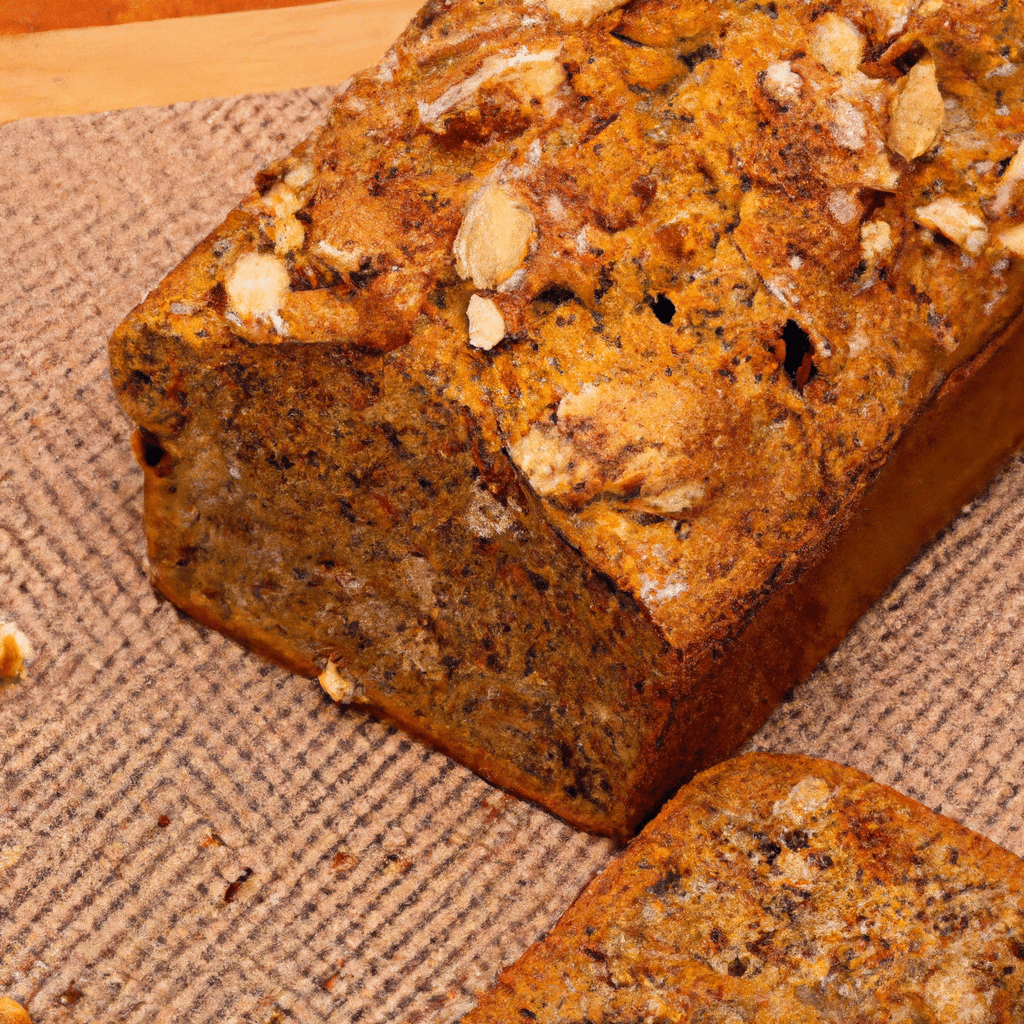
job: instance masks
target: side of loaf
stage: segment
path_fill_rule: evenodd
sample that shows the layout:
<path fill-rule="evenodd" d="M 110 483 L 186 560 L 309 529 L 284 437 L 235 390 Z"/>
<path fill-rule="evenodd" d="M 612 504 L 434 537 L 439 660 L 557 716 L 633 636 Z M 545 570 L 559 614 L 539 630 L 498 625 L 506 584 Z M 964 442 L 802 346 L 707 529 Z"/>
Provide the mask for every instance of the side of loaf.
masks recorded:
<path fill-rule="evenodd" d="M 463 1020 L 467 1024 L 535 1022 L 539 1024 L 609 1024 L 613 1022 L 793 1024 L 891 1021 L 900 1024 L 1010 1024 L 1024 1019 L 1024 863 L 1005 850 L 849 768 L 801 756 L 747 755 L 703 773 L 682 789 L 620 857 L 588 887 L 550 933 L 500 976 L 497 984 Z"/>
<path fill-rule="evenodd" d="M 684 780 L 740 744 L 1024 436 L 1024 415 L 1011 390 L 1024 380 L 1024 64 L 1021 2 L 875 0 L 834 4 L 586 0 L 427 4 L 380 65 L 346 85 L 321 132 L 258 176 L 254 192 L 127 319 L 111 341 L 112 382 L 141 430 L 135 448 L 145 472 L 148 550 L 156 587 L 196 618 L 321 681 L 334 698 L 367 705 L 506 787 L 593 831 L 626 837 Z"/>

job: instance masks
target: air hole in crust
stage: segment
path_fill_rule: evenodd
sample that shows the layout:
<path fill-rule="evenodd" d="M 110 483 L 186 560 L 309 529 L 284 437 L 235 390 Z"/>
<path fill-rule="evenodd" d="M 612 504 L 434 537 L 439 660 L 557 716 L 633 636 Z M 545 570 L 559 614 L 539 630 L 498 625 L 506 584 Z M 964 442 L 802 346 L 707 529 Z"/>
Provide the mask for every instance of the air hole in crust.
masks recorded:
<path fill-rule="evenodd" d="M 927 50 L 920 42 L 916 42 L 894 59 L 893 63 L 902 75 L 906 75 L 910 70 L 914 66 L 922 60 L 927 54 Z"/>
<path fill-rule="evenodd" d="M 648 300 L 655 315 L 662 324 L 669 325 L 672 323 L 676 310 L 674 304 L 668 297 L 660 293 L 653 299 L 649 298 Z"/>
<path fill-rule="evenodd" d="M 795 387 L 802 393 L 808 382 L 818 374 L 813 361 L 814 350 L 809 335 L 796 321 L 789 319 L 784 326 L 782 336 L 785 346 L 784 369 Z"/>
<path fill-rule="evenodd" d="M 577 300 L 575 293 L 570 289 L 561 285 L 554 284 L 548 286 L 535 297 L 533 301 L 539 304 L 549 305 L 555 307 L 570 301 Z"/>

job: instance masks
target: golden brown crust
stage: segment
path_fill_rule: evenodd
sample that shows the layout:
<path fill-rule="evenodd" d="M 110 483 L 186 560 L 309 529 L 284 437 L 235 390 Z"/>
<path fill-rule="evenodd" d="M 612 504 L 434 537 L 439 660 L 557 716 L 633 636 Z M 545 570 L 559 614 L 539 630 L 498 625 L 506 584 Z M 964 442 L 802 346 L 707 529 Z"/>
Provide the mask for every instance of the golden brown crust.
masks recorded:
<path fill-rule="evenodd" d="M 325 131 L 262 176 L 215 267 L 196 265 L 146 315 L 147 326 L 189 334 L 205 323 L 211 349 L 229 332 L 260 343 L 336 340 L 377 351 L 414 341 L 446 366 L 445 392 L 474 410 L 494 446 L 503 446 L 552 510 L 567 538 L 622 586 L 651 601 L 652 613 L 680 648 L 692 641 L 680 623 L 706 622 L 706 606 L 741 605 L 752 584 L 774 570 L 789 575 L 862 489 L 942 375 L 1003 326 L 1020 305 L 1022 263 L 998 239 L 1019 208 L 999 206 L 1000 173 L 1024 134 L 1017 6 L 971 2 L 883 4 L 843 3 L 823 15 L 801 4 L 683 4 L 643 0 L 584 25 L 566 25 L 541 6 L 521 23 L 516 5 L 428 5 L 381 66 L 350 84 Z M 498 193 L 533 224 L 516 273 L 460 281 L 457 250 L 481 192 Z M 290 285 L 272 316 L 217 305 L 208 295 L 230 284 L 242 254 L 256 249 L 279 262 Z M 488 355 L 466 344 L 465 312 L 474 284 L 503 313 L 508 341 Z M 918 212 L 939 198 L 981 219 L 984 237 L 976 253 L 923 226 Z M 903 121 L 928 119 L 936 87 L 946 109 L 931 146 L 909 161 L 890 146 Z M 797 345 L 806 331 L 812 358 L 785 373 L 787 323 Z M 660 324 L 651 307 L 659 294 L 674 308 L 671 324 Z M 721 579 L 713 600 L 691 580 Z M 908 87 L 928 67 L 932 94 Z M 722 540 L 745 548 L 736 558 L 722 558 Z M 681 519 L 691 532 L 684 544 L 671 532 Z M 665 553 L 646 560 L 654 534 Z"/>
<path fill-rule="evenodd" d="M 869 591 L 844 595 L 826 644 L 808 638 L 799 657 L 751 643 L 760 609 L 816 602 L 813 586 L 789 600 L 857 524 L 872 484 L 954 374 L 994 340 L 1020 310 L 1024 262 L 1024 116 L 1020 2 L 884 0 L 833 5 L 678 2 L 437 3 L 428 3 L 380 66 L 350 83 L 319 134 L 257 178 L 257 189 L 127 320 L 112 340 L 112 376 L 124 406 L 144 429 L 150 557 L 157 586 L 197 617 L 310 675 L 337 665 L 349 691 L 505 785 L 597 830 L 626 835 L 679 779 L 751 733 L 785 689 L 835 643 L 856 609 L 884 589 L 901 563 L 882 555 Z M 901 524 L 897 547 L 905 558 L 969 492 L 957 482 L 926 508 L 927 531 Z M 986 436 L 982 461 L 988 469 L 1020 439 L 1020 412 L 1009 409 Z"/>
<path fill-rule="evenodd" d="M 1010 853 L 852 769 L 807 757 L 758 754 L 735 759 L 700 775 L 673 798 L 626 852 L 588 887 L 545 940 L 531 948 L 463 1020 L 468 1023 L 535 1021 L 539 1024 L 609 1024 L 614 1021 L 786 1024 L 882 1020 L 918 1024 L 1010 1024 L 1024 1015 L 1024 864 Z"/>

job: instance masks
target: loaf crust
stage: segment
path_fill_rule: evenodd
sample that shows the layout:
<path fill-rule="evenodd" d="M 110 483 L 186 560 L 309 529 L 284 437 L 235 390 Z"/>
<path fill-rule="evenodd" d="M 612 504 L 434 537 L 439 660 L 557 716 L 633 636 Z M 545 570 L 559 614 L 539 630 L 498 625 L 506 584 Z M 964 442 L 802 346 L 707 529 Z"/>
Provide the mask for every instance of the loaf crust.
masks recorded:
<path fill-rule="evenodd" d="M 1020 403 L 997 402 L 1001 372 L 1020 377 L 1024 161 L 1020 3 L 848 1 L 821 13 L 802 3 L 688 3 L 642 0 L 623 8 L 553 3 L 428 3 L 379 67 L 350 82 L 321 132 L 257 178 L 257 189 L 121 326 L 111 342 L 112 381 L 142 431 L 135 446 L 146 473 L 147 538 L 155 585 L 193 615 L 298 671 L 320 676 L 334 697 L 369 705 L 499 783 L 594 831 L 627 836 L 679 782 L 740 744 L 1022 437 Z M 899 479 L 929 447 L 958 457 L 956 474 L 936 462 L 901 509 Z M 973 445 L 955 411 L 973 389 L 993 409 Z M 875 551 L 869 540 L 891 522 L 892 538 Z"/>
<path fill-rule="evenodd" d="M 852 769 L 807 757 L 760 754 L 738 758 L 705 772 L 681 790 L 620 857 L 588 887 L 550 933 L 500 976 L 497 984 L 463 1020 L 465 1024 L 536 1022 L 540 1024 L 610 1024 L 615 1021 L 790 1024 L 848 1021 L 891 1021 L 903 1024 L 1011 1024 L 1024 1018 L 1024 863 L 1007 851 Z"/>

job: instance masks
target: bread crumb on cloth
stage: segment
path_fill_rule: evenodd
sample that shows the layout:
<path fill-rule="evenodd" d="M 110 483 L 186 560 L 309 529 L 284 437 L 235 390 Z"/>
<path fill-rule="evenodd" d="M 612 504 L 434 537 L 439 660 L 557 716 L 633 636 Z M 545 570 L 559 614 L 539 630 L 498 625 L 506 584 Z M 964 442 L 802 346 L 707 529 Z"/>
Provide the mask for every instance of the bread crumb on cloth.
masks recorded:
<path fill-rule="evenodd" d="M 0 623 L 0 682 L 11 682 L 24 678 L 26 666 L 35 659 L 35 652 L 29 639 L 13 623 Z M 0 1017 L 0 1024 L 3 1024 L 4 1018 Z"/>

